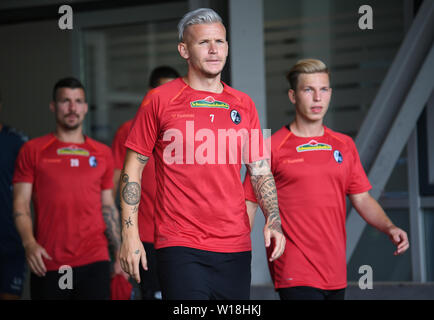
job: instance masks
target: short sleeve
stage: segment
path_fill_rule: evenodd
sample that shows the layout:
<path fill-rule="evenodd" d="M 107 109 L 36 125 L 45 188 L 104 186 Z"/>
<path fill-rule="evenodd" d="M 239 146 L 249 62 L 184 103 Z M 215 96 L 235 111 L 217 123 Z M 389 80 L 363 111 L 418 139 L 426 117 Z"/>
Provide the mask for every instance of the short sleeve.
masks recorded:
<path fill-rule="evenodd" d="M 249 151 L 250 151 L 247 163 L 255 162 L 266 159 L 270 159 L 270 151 L 267 147 L 268 144 L 265 143 L 263 134 L 262 132 L 258 115 L 254 102 L 249 98 L 250 119 L 249 138 Z"/>
<path fill-rule="evenodd" d="M 15 168 L 13 178 L 13 183 L 18 183 L 22 182 L 33 183 L 34 179 L 36 163 L 36 151 L 34 150 L 29 142 L 23 144 L 19 151 L 15 164 Z"/>
<path fill-rule="evenodd" d="M 158 136 L 159 130 L 158 116 L 159 100 L 158 95 L 150 91 L 145 97 L 133 121 L 132 126 L 124 146 L 140 154 L 150 157 L 152 154 Z"/>
<path fill-rule="evenodd" d="M 351 139 L 349 144 L 351 149 L 352 155 L 352 166 L 349 180 L 346 192 L 348 194 L 356 194 L 365 192 L 370 190 L 372 187 L 365 172 L 361 163 L 359 155 L 355 145 L 352 139 Z"/>

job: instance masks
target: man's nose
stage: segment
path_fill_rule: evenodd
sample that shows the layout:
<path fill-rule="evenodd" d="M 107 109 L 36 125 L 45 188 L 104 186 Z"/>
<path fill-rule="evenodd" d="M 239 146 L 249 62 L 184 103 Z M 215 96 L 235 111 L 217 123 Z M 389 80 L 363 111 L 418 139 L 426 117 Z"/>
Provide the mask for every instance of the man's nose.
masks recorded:
<path fill-rule="evenodd" d="M 314 97 L 313 97 L 315 101 L 321 101 L 321 92 L 316 90 L 314 92 Z"/>
<path fill-rule="evenodd" d="M 69 102 L 68 108 L 69 112 L 75 112 L 77 109 L 77 103 L 73 101 Z"/>
<path fill-rule="evenodd" d="M 211 40 L 209 47 L 209 53 L 215 54 L 216 52 L 217 54 L 217 45 L 213 42 Z"/>

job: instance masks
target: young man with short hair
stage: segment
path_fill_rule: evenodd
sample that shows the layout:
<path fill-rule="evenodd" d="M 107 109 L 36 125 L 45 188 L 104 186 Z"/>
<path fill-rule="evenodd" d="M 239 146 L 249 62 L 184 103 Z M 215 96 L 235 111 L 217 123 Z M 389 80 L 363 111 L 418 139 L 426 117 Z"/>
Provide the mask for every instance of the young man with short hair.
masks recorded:
<path fill-rule="evenodd" d="M 388 236 L 397 247 L 395 255 L 404 253 L 409 247 L 407 234 L 392 223 L 376 200 L 368 194 L 371 186 L 361 164 L 355 144 L 349 136 L 334 131 L 323 125 L 323 119 L 329 107 L 332 94 L 328 69 L 322 61 L 313 59 L 303 59 L 292 67 L 287 77 L 291 87 L 288 93 L 291 103 L 295 105 L 296 114 L 293 122 L 277 131 L 271 138 L 271 169 L 275 179 L 283 230 L 287 239 L 285 252 L 280 259 L 269 263 L 270 272 L 276 289 L 279 293 L 281 299 L 312 300 L 321 300 L 344 299 L 347 284 L 346 271 L 346 232 L 345 228 L 346 208 L 346 194 L 360 215 L 371 225 Z M 252 221 L 257 208 L 256 197 L 249 179 L 246 177 L 244 184 L 248 211 Z"/>

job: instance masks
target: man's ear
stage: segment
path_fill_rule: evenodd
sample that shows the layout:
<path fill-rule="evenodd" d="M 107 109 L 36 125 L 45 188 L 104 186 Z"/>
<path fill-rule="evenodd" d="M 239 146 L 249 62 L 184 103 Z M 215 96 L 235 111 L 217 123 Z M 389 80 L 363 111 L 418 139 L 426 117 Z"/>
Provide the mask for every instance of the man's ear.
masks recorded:
<path fill-rule="evenodd" d="M 178 45 L 178 51 L 182 58 L 186 59 L 186 61 L 189 57 L 188 49 L 186 43 L 184 42 L 180 42 Z"/>
<path fill-rule="evenodd" d="M 296 103 L 295 91 L 293 89 L 289 89 L 288 94 L 289 99 L 291 102 L 291 103 L 295 105 Z"/>
<path fill-rule="evenodd" d="M 49 107 L 50 111 L 54 113 L 55 111 L 55 102 L 53 101 L 51 101 L 49 105 Z"/>

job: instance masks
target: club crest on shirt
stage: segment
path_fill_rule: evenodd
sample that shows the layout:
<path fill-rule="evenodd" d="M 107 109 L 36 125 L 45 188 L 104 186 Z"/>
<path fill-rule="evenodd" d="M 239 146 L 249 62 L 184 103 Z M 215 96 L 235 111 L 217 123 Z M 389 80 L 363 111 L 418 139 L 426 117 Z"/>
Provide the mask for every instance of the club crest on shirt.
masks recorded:
<path fill-rule="evenodd" d="M 339 152 L 341 151 L 335 150 L 334 153 L 334 158 L 336 162 L 340 164 L 341 163 L 343 162 L 343 158 L 341 153 Z"/>
<path fill-rule="evenodd" d="M 300 145 L 296 147 L 297 152 L 317 151 L 331 151 L 332 149 L 333 148 L 329 145 L 324 143 L 320 143 L 314 140 L 312 140 L 307 143 L 307 144 Z"/>
<path fill-rule="evenodd" d="M 229 109 L 229 104 L 228 104 L 224 102 L 215 100 L 212 96 L 209 96 L 202 100 L 197 100 L 190 103 L 191 107 L 194 108 L 218 108 Z"/>
<path fill-rule="evenodd" d="M 89 159 L 89 165 L 92 167 L 97 167 L 98 162 L 97 161 L 96 157 L 95 156 L 91 156 Z"/>
<path fill-rule="evenodd" d="M 230 114 L 231 119 L 237 126 L 241 121 L 241 117 L 240 113 L 236 110 L 232 110 Z"/>
<path fill-rule="evenodd" d="M 86 150 L 81 148 L 78 148 L 74 146 L 70 146 L 70 147 L 61 148 L 57 149 L 57 154 L 60 155 L 67 155 L 84 156 L 89 156 L 89 151 Z"/>

